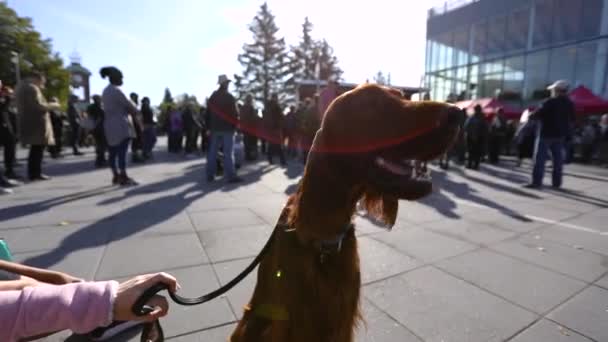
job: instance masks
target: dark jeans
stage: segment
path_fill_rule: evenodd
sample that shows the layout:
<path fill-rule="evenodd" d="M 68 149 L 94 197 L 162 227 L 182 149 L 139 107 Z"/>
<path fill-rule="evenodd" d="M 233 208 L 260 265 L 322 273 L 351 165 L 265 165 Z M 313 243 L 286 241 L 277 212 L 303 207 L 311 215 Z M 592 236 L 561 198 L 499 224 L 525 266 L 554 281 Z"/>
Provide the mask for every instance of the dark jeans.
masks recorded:
<path fill-rule="evenodd" d="M 268 148 L 268 160 L 270 164 L 272 164 L 274 155 L 278 154 L 279 155 L 280 163 L 285 166 L 286 162 L 284 152 L 281 144 L 269 143 Z"/>
<path fill-rule="evenodd" d="M 143 150 L 145 155 L 148 156 L 150 155 L 155 145 L 157 140 L 156 135 L 156 126 L 154 125 L 149 125 L 144 128 L 143 137 L 144 135 L 144 146 Z"/>
<path fill-rule="evenodd" d="M 105 157 L 107 149 L 107 143 L 105 137 L 104 130 L 103 132 L 103 127 L 97 127 L 94 131 L 96 157 L 96 161 L 95 166 L 103 166 L 106 161 Z"/>
<path fill-rule="evenodd" d="M 171 152 L 176 153 L 181 152 L 183 144 L 183 134 L 180 130 L 176 132 L 170 132 L 169 135 L 168 148 L 169 152 Z"/>
<path fill-rule="evenodd" d="M 4 159 L 5 173 L 8 175 L 12 174 L 15 160 L 16 146 L 16 141 L 14 135 L 10 131 L 6 130 L 0 128 L 0 143 L 4 149 Z"/>
<path fill-rule="evenodd" d="M 244 136 L 244 140 L 245 156 L 246 160 L 255 160 L 257 157 L 257 147 L 258 141 L 257 137 L 253 136 L 254 135 L 245 134 Z"/>
<path fill-rule="evenodd" d="M 78 145 L 80 141 L 80 126 L 77 124 L 72 124 L 70 125 L 71 131 L 70 142 L 74 153 L 78 152 Z"/>
<path fill-rule="evenodd" d="M 41 166 L 43 158 L 44 150 L 44 145 L 31 145 L 30 147 L 28 159 L 28 175 L 30 179 L 34 179 L 40 177 L 42 173 L 41 170 Z"/>
<path fill-rule="evenodd" d="M 198 133 L 198 129 L 189 129 L 186 131 L 186 135 L 185 152 L 187 154 L 193 153 L 196 151 L 197 147 Z"/>
<path fill-rule="evenodd" d="M 543 181 L 546 161 L 547 159 L 550 150 L 553 163 L 552 184 L 555 187 L 560 187 L 562 183 L 563 158 L 564 154 L 564 140 L 557 138 L 538 138 L 534 155 L 534 165 L 532 179 L 533 185 L 541 186 Z"/>
<path fill-rule="evenodd" d="M 478 169 L 479 167 L 483 152 L 483 146 L 481 143 L 477 142 L 468 142 L 467 144 L 468 154 L 467 167 L 470 168 L 474 169 Z"/>
<path fill-rule="evenodd" d="M 61 123 L 57 123 L 53 125 L 53 132 L 55 140 L 55 145 L 49 146 L 48 149 L 51 155 L 51 156 L 56 157 L 60 155 L 62 151 L 63 144 L 63 124 Z"/>
<path fill-rule="evenodd" d="M 114 175 L 118 174 L 119 169 L 122 174 L 126 174 L 126 158 L 130 140 L 128 137 L 119 144 L 115 146 L 108 146 L 109 152 L 109 161 L 110 167 Z M 118 161 L 118 171 L 117 169 L 117 160 Z"/>

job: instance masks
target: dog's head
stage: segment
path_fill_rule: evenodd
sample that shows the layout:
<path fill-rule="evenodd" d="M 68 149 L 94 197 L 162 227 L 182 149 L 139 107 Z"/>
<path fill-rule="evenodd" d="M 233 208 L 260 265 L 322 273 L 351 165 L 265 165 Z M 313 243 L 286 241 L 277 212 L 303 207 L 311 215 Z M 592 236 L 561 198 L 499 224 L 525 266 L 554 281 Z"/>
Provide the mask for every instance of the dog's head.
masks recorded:
<path fill-rule="evenodd" d="M 452 105 L 436 102 L 411 102 L 403 99 L 398 91 L 375 85 L 363 85 L 338 97 L 330 106 L 326 112 L 321 127 L 315 137 L 307 167 L 312 176 L 331 178 L 330 182 L 337 182 L 341 185 L 352 189 L 354 200 L 362 200 L 369 213 L 391 227 L 395 222 L 399 199 L 416 200 L 432 192 L 432 183 L 424 163 L 441 155 L 450 147 L 458 133 L 461 110 Z M 314 168 L 324 172 L 313 172 Z M 331 193 L 326 194 L 331 199 Z"/>

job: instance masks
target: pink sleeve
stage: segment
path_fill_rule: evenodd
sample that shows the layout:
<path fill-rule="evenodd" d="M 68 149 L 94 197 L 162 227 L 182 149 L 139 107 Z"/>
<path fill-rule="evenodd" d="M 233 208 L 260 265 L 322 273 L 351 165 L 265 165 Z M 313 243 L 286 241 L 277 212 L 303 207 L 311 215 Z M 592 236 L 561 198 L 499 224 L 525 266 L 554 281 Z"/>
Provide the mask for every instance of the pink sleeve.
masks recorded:
<path fill-rule="evenodd" d="M 100 282 L 77 283 L 59 286 L 47 285 L 26 288 L 21 291 L 8 291 L 0 292 L 0 341 L 12 342 L 27 337 L 68 329 L 78 333 L 83 333 L 91 331 L 100 326 L 106 326 L 111 324 L 113 304 L 118 288 L 118 283 L 114 281 Z"/>

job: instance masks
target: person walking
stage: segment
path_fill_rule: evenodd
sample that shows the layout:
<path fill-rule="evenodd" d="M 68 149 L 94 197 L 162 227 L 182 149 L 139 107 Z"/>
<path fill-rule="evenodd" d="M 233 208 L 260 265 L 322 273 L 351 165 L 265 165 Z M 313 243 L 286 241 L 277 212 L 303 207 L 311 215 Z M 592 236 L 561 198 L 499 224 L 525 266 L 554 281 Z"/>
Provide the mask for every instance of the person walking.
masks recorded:
<path fill-rule="evenodd" d="M 135 137 L 135 133 L 132 119 L 137 113 L 137 109 L 134 103 L 127 98 L 120 88 L 123 83 L 123 74 L 118 68 L 112 66 L 108 67 L 104 67 L 99 71 L 102 78 L 108 78 L 109 82 L 102 94 L 102 102 L 105 115 L 104 122 L 104 131 L 109 150 L 109 162 L 113 177 L 112 184 L 124 186 L 137 184 L 134 180 L 128 177 L 126 169 L 127 168 L 126 159 L 130 140 Z"/>
<path fill-rule="evenodd" d="M 101 96 L 97 95 L 92 96 L 93 103 L 89 105 L 87 109 L 87 113 L 94 122 L 93 134 L 95 141 L 95 147 L 96 157 L 95 166 L 99 168 L 105 166 L 107 162 L 106 158 L 107 144 L 105 136 L 104 127 L 104 122 L 105 114 L 102 107 L 102 101 Z"/>
<path fill-rule="evenodd" d="M 147 96 L 142 99 L 141 112 L 143 124 L 143 156 L 144 160 L 148 160 L 153 158 L 152 152 L 156 143 L 157 139 L 156 134 L 156 121 L 152 109 L 150 105 L 150 100 Z"/>
<path fill-rule="evenodd" d="M 264 111 L 267 119 L 266 126 L 268 130 L 267 132 L 269 139 L 268 153 L 267 157 L 270 164 L 273 164 L 273 159 L 274 155 L 278 155 L 282 166 L 287 165 L 283 149 L 283 124 L 284 118 L 282 110 L 278 100 L 278 96 L 275 92 L 271 97 L 270 101 L 267 102 Z"/>
<path fill-rule="evenodd" d="M 42 163 L 45 146 L 54 145 L 55 141 L 50 119 L 49 110 L 54 109 L 58 109 L 59 103 L 48 103 L 42 93 L 46 83 L 46 77 L 38 72 L 32 72 L 27 78 L 18 85 L 15 93 L 17 110 L 20 123 L 20 141 L 24 144 L 30 145 L 28 160 L 28 176 L 31 181 L 47 180 L 51 178 L 42 173 Z"/>
<path fill-rule="evenodd" d="M 479 104 L 474 107 L 474 114 L 466 120 L 464 127 L 465 136 L 468 154 L 467 159 L 467 168 L 477 170 L 479 169 L 480 162 L 484 152 L 487 141 L 488 127 L 483 114 L 482 108 Z"/>
<path fill-rule="evenodd" d="M 74 95 L 70 95 L 68 99 L 68 108 L 67 113 L 70 126 L 70 143 L 72 147 L 73 153 L 76 157 L 83 154 L 78 150 L 78 145 L 80 141 L 81 133 L 81 129 L 80 124 L 81 120 L 81 116 L 76 106 L 77 100 L 78 102 L 78 97 Z"/>
<path fill-rule="evenodd" d="M 219 88 L 212 94 L 208 101 L 207 108 L 207 112 L 210 134 L 210 144 L 207 157 L 206 173 L 208 182 L 214 181 L 217 167 L 217 158 L 220 142 L 222 145 L 224 161 L 223 165 L 224 171 L 224 176 L 231 183 L 236 183 L 243 180 L 236 175 L 234 166 L 233 153 L 234 137 L 236 128 L 239 118 L 236 100 L 228 90 L 230 81 L 226 75 L 219 75 L 218 80 Z"/>
<path fill-rule="evenodd" d="M 530 119 L 538 120 L 540 127 L 540 133 L 536 139 L 536 146 L 534 156 L 534 164 L 531 183 L 525 185 L 526 188 L 535 188 L 537 189 L 542 187 L 546 161 L 550 150 L 553 163 L 552 184 L 553 188 L 560 188 L 562 185 L 562 179 L 564 148 L 565 142 L 572 133 L 572 129 L 575 118 L 575 108 L 573 103 L 568 97 L 569 83 L 560 79 L 547 88 L 551 91 L 551 98 L 544 102 L 541 107 L 530 115 Z"/>

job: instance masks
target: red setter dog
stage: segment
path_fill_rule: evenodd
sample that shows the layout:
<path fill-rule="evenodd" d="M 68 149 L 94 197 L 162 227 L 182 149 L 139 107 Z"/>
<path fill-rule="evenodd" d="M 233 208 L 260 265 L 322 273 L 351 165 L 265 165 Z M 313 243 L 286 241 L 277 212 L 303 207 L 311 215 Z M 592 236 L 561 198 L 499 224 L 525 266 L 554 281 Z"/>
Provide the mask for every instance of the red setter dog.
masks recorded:
<path fill-rule="evenodd" d="M 399 199 L 415 200 L 432 192 L 432 184 L 422 163 L 441 155 L 449 148 L 458 132 L 459 109 L 448 104 L 433 102 L 410 102 L 403 100 L 397 91 L 374 85 L 363 85 L 338 97 L 330 106 L 315 137 L 309 158 L 297 193 L 290 198 L 279 219 L 271 248 L 260 263 L 256 287 L 242 318 L 231 337 L 231 342 L 352 342 L 355 328 L 361 317 L 359 309 L 360 272 L 356 238 L 352 223 L 357 203 L 361 201 L 371 215 L 390 226 L 395 223 Z"/>

